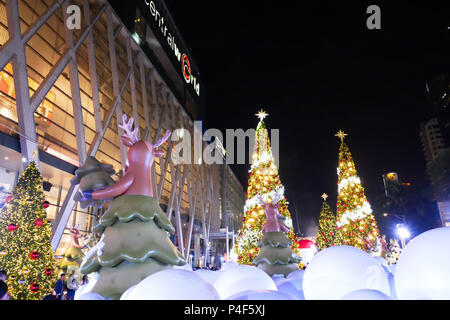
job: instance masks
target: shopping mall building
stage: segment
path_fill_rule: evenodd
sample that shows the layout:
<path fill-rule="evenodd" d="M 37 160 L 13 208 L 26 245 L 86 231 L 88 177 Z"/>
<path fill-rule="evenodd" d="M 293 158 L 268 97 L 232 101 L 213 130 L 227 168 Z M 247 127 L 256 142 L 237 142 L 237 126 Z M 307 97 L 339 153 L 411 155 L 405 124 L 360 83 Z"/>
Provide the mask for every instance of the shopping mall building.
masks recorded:
<path fill-rule="evenodd" d="M 78 188 L 69 183 L 75 171 L 88 156 L 94 156 L 102 162 L 111 164 L 116 172 L 114 179 L 120 178 L 126 159 L 126 149 L 118 137 L 124 132 L 118 126 L 123 114 L 136 119 L 141 137 L 154 141 L 168 129 L 183 128 L 193 133 L 193 121 L 198 119 L 198 110 L 202 92 L 200 74 L 166 5 L 161 1 L 137 0 L 131 5 L 133 16 L 125 15 L 110 2 L 102 0 L 0 0 L 0 159 L 0 185 L 4 196 L 10 193 L 21 171 L 32 161 L 38 162 L 44 181 L 45 198 L 51 203 L 46 215 L 52 223 L 52 246 L 58 256 L 69 244 L 68 226 L 76 226 L 88 236 L 104 209 L 81 209 L 72 199 Z M 244 204 L 243 188 L 237 179 L 228 177 L 232 172 L 226 165 L 188 164 L 174 165 L 171 160 L 173 143 L 170 138 L 164 145 L 165 156 L 156 159 L 151 179 L 155 195 L 175 226 L 176 232 L 173 241 L 187 258 L 193 254 L 196 264 L 202 264 L 201 257 L 215 251 L 208 235 L 222 235 L 229 221 L 240 221 Z M 231 199 L 223 199 L 226 194 L 233 194 L 233 206 L 227 205 L 231 212 L 225 212 L 221 207 Z M 239 223 L 233 223 L 230 231 L 238 232 Z M 214 252 L 219 255 L 225 252 Z"/>

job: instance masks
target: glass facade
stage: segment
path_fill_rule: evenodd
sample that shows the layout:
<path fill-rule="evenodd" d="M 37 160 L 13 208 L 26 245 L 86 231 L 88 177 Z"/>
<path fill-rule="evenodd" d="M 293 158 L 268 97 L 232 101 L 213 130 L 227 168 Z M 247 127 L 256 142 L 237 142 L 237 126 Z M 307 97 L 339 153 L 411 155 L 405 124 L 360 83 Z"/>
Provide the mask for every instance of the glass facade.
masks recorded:
<path fill-rule="evenodd" d="M 59 159 L 72 170 L 63 169 L 41 162 L 41 169 L 44 180 L 52 183 L 52 188 L 44 193 L 50 204 L 47 213 L 49 219 L 54 220 L 67 194 L 74 171 L 79 166 L 76 127 L 74 119 L 69 62 L 57 78 L 34 113 L 38 146 L 40 150 Z M 92 82 L 95 81 L 98 93 L 102 121 L 115 100 L 113 74 L 111 62 L 106 10 L 92 27 L 93 58 L 95 62 L 95 71 L 89 53 L 89 37 L 78 46 L 75 56 L 81 102 L 86 150 L 88 151 L 98 130 L 96 126 L 95 105 Z M 63 16 L 63 8 L 59 7 L 56 11 L 38 30 L 25 45 L 25 50 L 30 98 L 54 76 L 52 72 L 67 52 L 66 31 Z M 129 36 L 126 30 L 122 32 L 116 32 L 113 45 L 117 59 L 117 75 L 119 86 L 123 85 L 130 70 L 133 70 L 134 88 L 131 87 L 131 81 L 127 81 L 120 99 L 120 106 L 123 113 L 131 116 L 137 111 L 140 136 L 144 134 L 147 128 L 140 73 L 139 54 L 130 49 L 133 63 L 128 65 Z M 175 114 L 174 109 L 168 107 L 161 94 L 153 92 L 152 88 L 159 90 L 162 84 L 158 83 L 152 86 L 151 70 L 145 67 L 146 89 L 152 141 L 158 128 L 162 124 L 161 132 L 169 129 L 167 123 L 172 123 L 176 126 L 188 127 L 188 118 Z M 10 62 L 0 72 L 0 132 L 18 139 L 19 132 L 13 69 Z M 106 131 L 95 156 L 99 161 L 113 165 L 116 172 L 114 180 L 120 176 L 122 167 L 119 138 L 116 117 L 113 117 Z M 22 35 L 57 1 L 51 0 L 19 0 L 18 5 Z M 82 233 L 89 233 L 98 214 L 91 209 L 82 209 L 75 206 L 67 225 L 77 225 Z M 16 179 L 21 166 L 20 150 L 8 150 L 1 146 L 5 151 L 0 160 L 0 170 L 9 170 Z M 4 46 L 9 40 L 8 25 L 5 0 L 0 0 L 0 45 Z M 172 190 L 172 168 L 168 164 L 161 194 L 161 204 L 168 204 Z M 190 179 L 186 179 L 183 188 L 180 212 L 183 215 L 189 214 L 189 200 L 187 184 Z M 103 1 L 89 1 L 91 22 L 102 9 Z M 55 254 L 61 254 L 68 244 L 69 236 L 67 228 Z M 157 158 L 155 162 L 156 179 L 158 184 L 162 178 L 161 160 Z M 197 197 L 195 219 L 201 221 L 201 197 Z M 0 184 L 12 185 L 11 175 L 2 174 Z M 77 43 L 84 30 L 73 29 L 73 42 Z M 191 178 L 195 180 L 199 178 L 199 169 L 194 169 Z M 119 19 L 114 26 L 114 32 L 122 27 Z M 70 1 L 83 8 L 83 0 Z M 167 153 L 168 145 L 164 144 L 161 148 Z M 184 174 L 185 166 L 181 170 L 180 176 Z"/>

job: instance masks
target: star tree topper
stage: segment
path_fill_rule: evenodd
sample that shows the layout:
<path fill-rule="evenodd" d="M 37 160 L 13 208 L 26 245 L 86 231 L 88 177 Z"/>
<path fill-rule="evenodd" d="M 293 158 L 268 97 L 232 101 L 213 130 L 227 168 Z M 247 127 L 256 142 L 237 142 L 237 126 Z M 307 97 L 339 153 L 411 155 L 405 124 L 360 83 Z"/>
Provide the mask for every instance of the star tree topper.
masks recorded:
<path fill-rule="evenodd" d="M 255 114 L 260 120 L 261 121 L 266 117 L 269 115 L 264 111 L 262 109 L 256 114 Z"/>
<path fill-rule="evenodd" d="M 325 193 L 323 193 L 321 197 L 325 200 L 323 201 L 326 201 L 326 198 L 329 196 Z"/>
<path fill-rule="evenodd" d="M 345 133 L 341 130 L 339 130 L 337 134 L 334 135 L 341 139 L 341 142 L 343 142 L 343 141 L 348 134 Z"/>

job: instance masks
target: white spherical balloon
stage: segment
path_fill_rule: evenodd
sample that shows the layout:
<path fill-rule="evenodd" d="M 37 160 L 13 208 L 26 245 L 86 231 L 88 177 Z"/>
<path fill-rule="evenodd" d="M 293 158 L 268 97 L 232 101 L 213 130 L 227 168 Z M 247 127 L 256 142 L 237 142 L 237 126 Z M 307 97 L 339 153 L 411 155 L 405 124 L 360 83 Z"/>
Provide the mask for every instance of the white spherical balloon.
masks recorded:
<path fill-rule="evenodd" d="M 394 277 L 396 292 L 399 299 L 438 299 L 446 300 L 450 299 L 450 227 L 443 227 L 424 232 L 411 240 L 402 251 L 396 264 Z"/>
<path fill-rule="evenodd" d="M 92 289 L 97 282 L 98 274 L 96 273 L 89 276 L 89 281 L 88 283 L 84 285 L 79 287 L 75 292 L 74 300 L 79 300 L 79 298 L 82 294 L 86 293 L 91 292 Z"/>
<path fill-rule="evenodd" d="M 278 291 L 286 293 L 291 295 L 300 300 L 305 300 L 303 292 L 302 283 L 299 279 L 291 278 L 287 278 L 278 283 L 277 286 Z"/>
<path fill-rule="evenodd" d="M 224 299 L 237 293 L 249 290 L 277 290 L 275 283 L 266 273 L 257 267 L 245 265 L 240 265 L 225 271 L 223 271 L 213 285 L 223 300 Z"/>
<path fill-rule="evenodd" d="M 137 286 L 135 285 L 132 286 L 125 291 L 120 298 L 120 300 L 127 300 L 127 299 L 129 295 L 134 289 Z"/>
<path fill-rule="evenodd" d="M 390 266 L 389 264 L 387 268 L 388 270 L 391 274 L 394 274 L 395 269 L 396 265 L 397 264 L 391 264 Z"/>
<path fill-rule="evenodd" d="M 277 284 L 281 281 L 284 281 L 286 278 L 285 279 L 284 275 L 274 274 L 276 275 L 272 275 L 272 277 L 271 277 L 275 284 L 275 285 L 279 285 Z"/>
<path fill-rule="evenodd" d="M 296 270 L 288 274 L 287 278 L 292 279 L 297 279 L 302 283 L 303 283 L 303 279 L 305 271 L 306 270 Z"/>
<path fill-rule="evenodd" d="M 106 299 L 102 296 L 96 293 L 91 292 L 87 292 L 87 293 L 82 294 L 75 300 L 104 300 Z"/>
<path fill-rule="evenodd" d="M 229 297 L 224 300 L 297 300 L 295 297 L 287 293 L 281 292 L 274 290 L 249 290 L 247 291 L 239 292 Z"/>
<path fill-rule="evenodd" d="M 375 258 L 380 264 L 381 265 L 387 267 L 388 267 L 388 263 L 387 263 L 386 259 L 385 259 L 382 257 L 375 257 Z"/>
<path fill-rule="evenodd" d="M 193 267 L 189 264 L 187 263 L 181 266 L 173 266 L 174 269 L 179 269 L 184 270 L 193 271 L 192 268 Z"/>
<path fill-rule="evenodd" d="M 233 268 L 240 266 L 238 263 L 232 261 L 228 261 L 224 263 L 221 268 L 221 271 L 227 271 Z"/>
<path fill-rule="evenodd" d="M 168 269 L 152 274 L 137 284 L 135 288 L 128 295 L 127 300 L 216 300 L 221 299 L 212 285 L 194 272 L 180 269 Z"/>
<path fill-rule="evenodd" d="M 363 290 L 358 290 L 348 293 L 341 298 L 341 300 L 392 300 L 391 297 L 390 297 L 383 293 L 377 290 L 369 289 L 361 289 Z"/>
<path fill-rule="evenodd" d="M 380 291 L 387 295 L 390 294 L 389 282 L 386 273 L 383 268 L 374 257 L 363 251 L 357 248 L 349 246 L 335 246 L 320 251 L 312 260 L 304 272 L 303 287 L 304 296 L 308 300 L 336 300 L 340 299 L 346 294 L 356 290 L 367 289 L 372 289 Z"/>
<path fill-rule="evenodd" d="M 220 271 L 216 271 L 201 269 L 199 269 L 195 271 L 195 273 L 211 284 L 214 284 L 217 279 L 220 275 L 221 274 Z"/>

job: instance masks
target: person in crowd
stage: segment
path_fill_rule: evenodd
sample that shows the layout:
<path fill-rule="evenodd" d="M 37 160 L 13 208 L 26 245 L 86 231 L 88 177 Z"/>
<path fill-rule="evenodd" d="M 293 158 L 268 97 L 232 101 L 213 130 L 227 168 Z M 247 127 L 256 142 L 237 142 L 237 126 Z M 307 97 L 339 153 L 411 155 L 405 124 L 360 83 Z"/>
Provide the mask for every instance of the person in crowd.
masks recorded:
<path fill-rule="evenodd" d="M 66 282 L 67 291 L 66 300 L 74 300 L 75 292 L 78 288 L 78 284 L 75 278 L 75 274 L 73 272 L 68 278 Z"/>
<path fill-rule="evenodd" d="M 10 297 L 8 291 L 8 287 L 4 281 L 2 280 L 0 280 L 0 300 L 10 300 Z"/>
<path fill-rule="evenodd" d="M 59 280 L 57 281 L 55 286 L 54 293 L 56 297 L 56 300 L 64 300 L 64 294 L 63 296 L 64 291 L 64 287 L 65 275 L 66 274 L 62 273 Z"/>
<path fill-rule="evenodd" d="M 89 282 L 88 276 L 86 274 L 84 275 L 83 275 L 81 283 L 82 286 L 88 284 Z"/>
<path fill-rule="evenodd" d="M 4 270 L 0 270 L 0 280 L 5 281 L 6 281 L 7 276 L 7 272 Z"/>
<path fill-rule="evenodd" d="M 49 295 L 44 296 L 42 300 L 57 300 L 55 295 L 51 294 L 47 294 Z"/>

